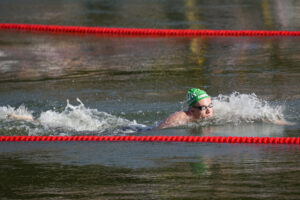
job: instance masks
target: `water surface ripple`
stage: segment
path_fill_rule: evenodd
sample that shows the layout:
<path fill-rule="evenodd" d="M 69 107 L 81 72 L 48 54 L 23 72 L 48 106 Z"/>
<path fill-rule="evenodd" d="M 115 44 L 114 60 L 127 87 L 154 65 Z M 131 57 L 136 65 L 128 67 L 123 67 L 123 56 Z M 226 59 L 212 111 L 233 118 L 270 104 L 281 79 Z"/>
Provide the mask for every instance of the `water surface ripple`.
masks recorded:
<path fill-rule="evenodd" d="M 69 34 L 53 34 L 5 31 L 0 31 L 0 135 L 175 135 L 218 136 L 271 136 L 298 137 L 300 133 L 300 97 L 299 93 L 300 67 L 300 39 L 296 37 L 152 37 L 104 37 L 99 35 Z M 299 164 L 300 153 L 298 145 L 211 144 L 114 142 L 27 142 L 0 143 L 0 199 L 200 199 L 299 199 Z M 268 30 L 285 30 L 296 31 L 300 29 L 300 2 L 291 0 L 282 1 L 254 0 L 221 1 L 169 0 L 125 0 L 121 1 L 67 0 L 38 1 L 2 0 L 0 4 L 0 23 L 16 23 L 116 27 L 195 29 Z M 151 129 L 171 113 L 186 108 L 184 103 L 186 92 L 191 86 L 205 89 L 213 98 L 216 114 L 213 120 L 165 130 Z M 34 122 L 14 120 L 7 117 L 10 113 L 33 116 Z M 295 123 L 290 126 L 282 126 L 267 122 L 281 118 Z"/>

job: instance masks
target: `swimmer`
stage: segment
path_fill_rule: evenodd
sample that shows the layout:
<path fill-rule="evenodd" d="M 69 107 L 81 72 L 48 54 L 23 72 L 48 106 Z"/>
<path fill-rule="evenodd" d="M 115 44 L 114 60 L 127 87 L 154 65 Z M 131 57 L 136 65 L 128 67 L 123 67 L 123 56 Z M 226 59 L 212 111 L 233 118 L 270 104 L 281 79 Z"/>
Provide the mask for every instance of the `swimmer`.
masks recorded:
<path fill-rule="evenodd" d="M 157 129 L 161 129 L 174 127 L 184 125 L 191 122 L 196 122 L 202 119 L 207 119 L 213 117 L 214 112 L 213 110 L 213 106 L 211 98 L 206 92 L 197 88 L 193 88 L 189 90 L 188 89 L 187 98 L 187 102 L 189 106 L 187 110 L 185 111 L 179 111 L 172 114 L 160 124 L 157 128 Z M 278 125 L 294 125 L 295 123 L 283 120 L 277 119 L 278 120 L 260 119 L 264 122 L 267 122 L 272 123 Z"/>
<path fill-rule="evenodd" d="M 192 89 L 188 90 L 187 97 L 187 102 L 189 106 L 187 110 L 185 111 L 179 111 L 172 114 L 160 124 L 157 128 L 160 129 L 173 127 L 182 125 L 186 124 L 190 122 L 195 122 L 199 120 L 204 119 L 211 118 L 213 115 L 213 107 L 212 103 L 211 98 L 204 90 L 201 90 L 197 88 L 190 88 Z"/>
<path fill-rule="evenodd" d="M 159 125 L 155 129 L 161 129 L 174 127 L 184 125 L 191 122 L 196 122 L 205 119 L 212 118 L 214 113 L 212 101 L 210 96 L 203 90 L 196 88 L 191 88 L 187 93 L 187 99 L 188 109 L 185 111 L 179 111 L 172 114 Z M 21 120 L 35 122 L 35 120 L 32 115 L 25 115 L 7 114 L 7 117 L 13 119 L 17 120 Z M 280 125 L 295 125 L 296 123 L 278 119 L 276 120 L 264 119 L 260 119 L 261 121 L 275 124 Z"/>

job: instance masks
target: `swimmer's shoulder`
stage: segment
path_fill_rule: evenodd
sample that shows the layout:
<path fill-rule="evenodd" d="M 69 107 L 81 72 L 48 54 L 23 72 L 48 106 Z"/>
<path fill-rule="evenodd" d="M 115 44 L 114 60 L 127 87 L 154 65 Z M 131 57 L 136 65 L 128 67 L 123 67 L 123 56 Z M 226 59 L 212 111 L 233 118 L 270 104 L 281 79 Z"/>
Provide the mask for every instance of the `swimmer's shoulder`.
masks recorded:
<path fill-rule="evenodd" d="M 186 112 L 184 111 L 178 111 L 170 115 L 167 119 L 171 120 L 172 121 L 178 121 L 185 120 L 183 121 L 187 120 L 188 116 Z"/>
<path fill-rule="evenodd" d="M 172 114 L 160 124 L 157 128 L 160 129 L 166 128 L 173 127 L 186 124 L 188 121 L 188 115 L 186 111 L 178 111 Z"/>

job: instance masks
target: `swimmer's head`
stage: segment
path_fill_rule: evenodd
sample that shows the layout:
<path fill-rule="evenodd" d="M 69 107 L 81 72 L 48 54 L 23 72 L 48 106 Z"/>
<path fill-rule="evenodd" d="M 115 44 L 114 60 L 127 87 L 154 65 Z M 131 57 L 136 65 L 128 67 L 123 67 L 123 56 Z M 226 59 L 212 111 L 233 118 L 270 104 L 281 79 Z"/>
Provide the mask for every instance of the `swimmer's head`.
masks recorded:
<path fill-rule="evenodd" d="M 197 102 L 201 100 L 206 98 L 210 98 L 210 96 L 203 90 L 201 90 L 197 88 L 192 88 L 188 90 L 187 95 L 187 102 L 189 106 L 190 107 L 194 106 Z"/>
<path fill-rule="evenodd" d="M 209 118 L 213 116 L 213 112 L 212 103 L 210 96 L 203 90 L 201 90 L 197 88 L 192 88 L 188 91 L 187 96 L 187 102 L 189 106 L 189 112 L 192 113 L 194 119 L 207 118 Z"/>

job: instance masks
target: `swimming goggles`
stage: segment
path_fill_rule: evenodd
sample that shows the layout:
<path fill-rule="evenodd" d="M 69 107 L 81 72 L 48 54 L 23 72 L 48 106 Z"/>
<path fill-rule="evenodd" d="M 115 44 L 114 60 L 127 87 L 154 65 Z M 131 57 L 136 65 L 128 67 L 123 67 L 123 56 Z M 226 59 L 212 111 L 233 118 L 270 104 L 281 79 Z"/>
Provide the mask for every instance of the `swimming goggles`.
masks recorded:
<path fill-rule="evenodd" d="M 207 106 L 194 106 L 192 107 L 200 110 L 203 111 L 207 109 L 208 108 L 213 108 L 213 105 L 211 104 Z"/>

